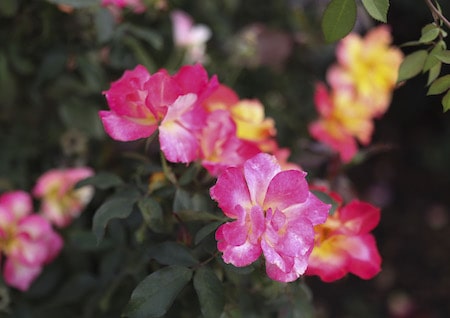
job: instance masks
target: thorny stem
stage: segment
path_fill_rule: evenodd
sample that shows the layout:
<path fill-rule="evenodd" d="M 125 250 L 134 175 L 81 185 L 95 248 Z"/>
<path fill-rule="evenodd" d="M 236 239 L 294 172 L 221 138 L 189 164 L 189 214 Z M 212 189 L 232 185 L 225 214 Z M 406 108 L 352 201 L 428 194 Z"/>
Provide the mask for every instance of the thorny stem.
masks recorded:
<path fill-rule="evenodd" d="M 450 22 L 436 7 L 432 2 L 432 0 L 425 0 L 425 2 L 429 8 L 432 13 L 432 14 L 436 21 L 436 17 L 440 19 L 449 29 L 450 27 Z"/>

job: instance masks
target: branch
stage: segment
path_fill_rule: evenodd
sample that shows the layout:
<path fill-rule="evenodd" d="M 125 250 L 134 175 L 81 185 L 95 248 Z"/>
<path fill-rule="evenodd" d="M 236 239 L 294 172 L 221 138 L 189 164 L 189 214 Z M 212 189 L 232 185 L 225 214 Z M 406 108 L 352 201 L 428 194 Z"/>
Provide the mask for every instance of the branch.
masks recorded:
<path fill-rule="evenodd" d="M 433 15 L 433 16 L 437 16 L 450 30 L 450 22 L 434 5 L 431 0 L 425 0 L 426 3 Z"/>

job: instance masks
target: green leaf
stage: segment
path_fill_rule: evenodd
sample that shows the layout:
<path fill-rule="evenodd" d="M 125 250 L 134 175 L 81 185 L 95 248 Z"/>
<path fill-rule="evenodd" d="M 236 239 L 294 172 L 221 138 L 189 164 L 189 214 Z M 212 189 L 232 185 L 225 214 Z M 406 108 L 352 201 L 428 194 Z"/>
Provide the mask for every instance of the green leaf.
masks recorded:
<path fill-rule="evenodd" d="M 435 80 L 431 85 L 428 90 L 427 95 L 435 95 L 440 94 L 449 89 L 450 87 L 450 75 L 445 75 Z"/>
<path fill-rule="evenodd" d="M 164 225 L 163 210 L 160 204 L 154 199 L 150 197 L 145 197 L 147 198 L 142 199 L 138 202 L 138 206 L 145 221 L 148 227 L 153 231 L 157 233 L 164 233 Z"/>
<path fill-rule="evenodd" d="M 225 304 L 224 293 L 224 289 L 220 281 L 210 267 L 202 266 L 195 272 L 193 280 L 195 290 L 198 296 L 199 301 L 202 314 L 206 318 L 213 318 L 220 317 L 222 313 Z"/>
<path fill-rule="evenodd" d="M 324 35 L 327 42 L 333 42 L 338 40 L 342 38 L 348 34 L 352 29 L 355 23 L 357 10 L 355 0 L 332 0 L 327 6 L 324 12 L 322 19 L 322 30 Z"/>
<path fill-rule="evenodd" d="M 196 245 L 200 243 L 203 239 L 216 230 L 223 222 L 219 221 L 215 222 L 213 222 L 208 224 L 203 227 L 196 233 L 195 237 L 194 242 Z"/>
<path fill-rule="evenodd" d="M 443 111 L 445 112 L 449 110 L 450 108 L 450 91 L 448 91 L 444 96 L 441 102 L 442 102 L 443 107 Z"/>
<path fill-rule="evenodd" d="M 104 43 L 108 41 L 113 37 L 115 29 L 116 23 L 115 19 L 111 11 L 105 8 L 96 11 L 94 23 L 95 22 L 97 41 L 100 43 Z"/>
<path fill-rule="evenodd" d="M 153 259 L 154 259 L 159 263 L 165 265 L 169 265 L 192 266 L 196 265 L 200 262 L 192 255 L 191 251 L 184 246 L 178 243 L 174 242 L 167 241 L 150 247 L 148 250 L 148 256 Z"/>
<path fill-rule="evenodd" d="M 443 50 L 435 54 L 435 57 L 444 63 L 449 64 L 450 64 L 450 50 Z"/>
<path fill-rule="evenodd" d="M 422 71 L 425 61 L 429 53 L 425 50 L 418 50 L 406 56 L 400 66 L 399 71 L 397 82 L 401 82 L 406 80 L 412 78 L 417 75 Z"/>
<path fill-rule="evenodd" d="M 82 180 L 76 184 L 76 188 L 77 188 L 88 185 L 92 185 L 102 190 L 122 185 L 123 184 L 123 180 L 118 176 L 114 174 L 107 172 L 100 172 L 95 175 L 86 179 Z"/>
<path fill-rule="evenodd" d="M 46 0 L 49 2 L 55 4 L 60 4 L 67 5 L 71 6 L 75 8 L 85 8 L 95 6 L 99 6 L 100 4 L 100 0 Z"/>
<path fill-rule="evenodd" d="M 116 218 L 124 218 L 128 217 L 131 213 L 135 202 L 135 198 L 126 198 L 120 197 L 111 199 L 102 204 L 99 208 L 95 213 L 93 219 L 93 231 L 97 238 L 98 244 L 102 239 L 107 225 L 110 220 Z"/>
<path fill-rule="evenodd" d="M 436 54 L 438 54 L 444 50 L 445 49 L 445 45 L 443 42 L 439 42 L 430 52 L 428 55 L 423 67 L 423 72 L 425 72 L 429 70 L 437 64 L 442 62 L 436 57 Z"/>
<path fill-rule="evenodd" d="M 192 274 L 192 270 L 185 267 L 175 266 L 170 266 L 159 270 L 146 277 L 134 290 L 124 313 L 126 317 L 133 318 L 147 318 L 160 317 L 164 315 L 170 307 L 179 293 L 187 283 L 191 280 Z"/>
<path fill-rule="evenodd" d="M 442 63 L 437 63 L 437 64 L 430 68 L 427 82 L 427 86 L 431 84 L 439 75 L 441 71 Z"/>
<path fill-rule="evenodd" d="M 372 18 L 385 23 L 387 22 L 387 15 L 389 7 L 389 0 L 362 0 L 362 2 L 365 8 Z"/>
<path fill-rule="evenodd" d="M 435 40 L 438 36 L 440 32 L 440 28 L 435 24 L 434 23 L 430 23 L 423 27 L 421 31 L 421 36 L 419 40 L 420 43 L 422 43 L 426 44 L 431 42 Z"/>
<path fill-rule="evenodd" d="M 19 5 L 19 0 L 4 0 L 0 1 L 0 16 L 4 16 L 11 17 L 17 12 Z"/>

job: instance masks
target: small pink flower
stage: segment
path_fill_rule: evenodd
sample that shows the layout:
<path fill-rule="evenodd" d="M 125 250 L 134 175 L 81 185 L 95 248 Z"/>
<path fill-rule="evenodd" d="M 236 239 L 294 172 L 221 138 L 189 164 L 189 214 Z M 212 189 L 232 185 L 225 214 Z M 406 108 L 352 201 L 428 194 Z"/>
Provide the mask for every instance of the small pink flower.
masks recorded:
<path fill-rule="evenodd" d="M 298 170 L 282 170 L 274 156 L 261 153 L 246 161 L 241 168 L 232 167 L 225 170 L 218 178 L 216 185 L 210 189 L 211 197 L 216 200 L 226 216 L 235 220 L 219 227 L 216 233 L 218 248 L 223 254 L 223 260 L 236 266 L 246 266 L 257 260 L 262 252 L 266 261 L 266 270 L 269 277 L 275 280 L 286 282 L 294 281 L 303 274 L 307 266 L 307 260 L 314 244 L 314 235 L 313 226 L 324 222 L 328 213 L 329 206 L 317 199 L 309 190 L 305 177 L 306 173 Z"/>
<path fill-rule="evenodd" d="M 173 39 L 175 46 L 186 50 L 186 63 L 203 63 L 205 59 L 206 42 L 211 38 L 211 31 L 207 26 L 200 24 L 195 26 L 191 17 L 186 13 L 179 10 L 174 10 L 171 14 L 173 29 Z"/>
<path fill-rule="evenodd" d="M 94 190 L 92 186 L 86 186 L 75 189 L 74 187 L 77 182 L 93 175 L 94 173 L 92 169 L 84 167 L 79 168 L 63 169 L 52 169 L 40 176 L 33 190 L 33 195 L 38 198 L 42 199 L 41 207 L 40 209 L 43 216 L 58 227 L 64 227 L 70 224 L 74 218 L 78 217 L 84 208 L 89 202 L 93 196 Z"/>
<path fill-rule="evenodd" d="M 146 9 L 145 5 L 142 2 L 142 0 L 102 0 L 101 5 L 104 6 L 113 8 L 114 10 L 128 8 L 132 10 L 136 13 L 143 13 Z"/>
<path fill-rule="evenodd" d="M 375 276 L 380 270 L 381 262 L 381 258 L 378 252 L 375 239 L 370 233 L 380 221 L 380 213 L 379 209 L 365 202 L 355 200 L 344 206 L 340 205 L 333 215 L 330 215 L 324 224 L 317 225 L 315 228 L 315 245 L 308 261 L 307 275 L 318 275 L 323 281 L 328 282 L 334 281 L 344 277 L 348 273 L 352 273 L 363 279 L 369 279 Z M 332 193 L 333 197 L 338 199 L 339 204 L 343 201 L 337 194 Z"/>
<path fill-rule="evenodd" d="M 40 216 L 32 213 L 32 201 L 30 196 L 26 193 L 22 191 L 11 191 L 0 196 L 0 250 L 6 257 L 3 274 L 6 283 L 23 291 L 27 290 L 31 284 L 40 273 L 44 265 L 52 261 L 59 253 L 63 245 L 62 239 L 52 228 L 49 222 Z"/>
<path fill-rule="evenodd" d="M 107 133 L 115 140 L 130 141 L 151 136 L 159 128 L 159 139 L 162 151 L 168 160 L 172 162 L 181 162 L 188 163 L 198 158 L 199 152 L 199 146 L 197 137 L 205 125 L 206 114 L 200 103 L 219 85 L 215 76 L 209 80 L 207 72 L 200 64 L 190 66 L 183 66 L 176 75 L 170 76 L 165 70 L 161 70 L 151 76 L 144 67 L 139 65 L 133 71 L 126 71 L 120 79 L 112 83 L 110 89 L 104 93 L 111 110 L 98 112 Z"/>

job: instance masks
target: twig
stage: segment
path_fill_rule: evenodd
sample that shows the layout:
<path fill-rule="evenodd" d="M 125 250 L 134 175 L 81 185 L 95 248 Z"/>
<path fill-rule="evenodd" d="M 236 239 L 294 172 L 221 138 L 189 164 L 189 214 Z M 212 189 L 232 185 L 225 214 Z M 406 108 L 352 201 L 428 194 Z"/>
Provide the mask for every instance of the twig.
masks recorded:
<path fill-rule="evenodd" d="M 433 16 L 437 16 L 449 29 L 450 27 L 450 22 L 435 6 L 432 2 L 431 0 L 424 0 L 431 11 L 433 15 Z"/>

